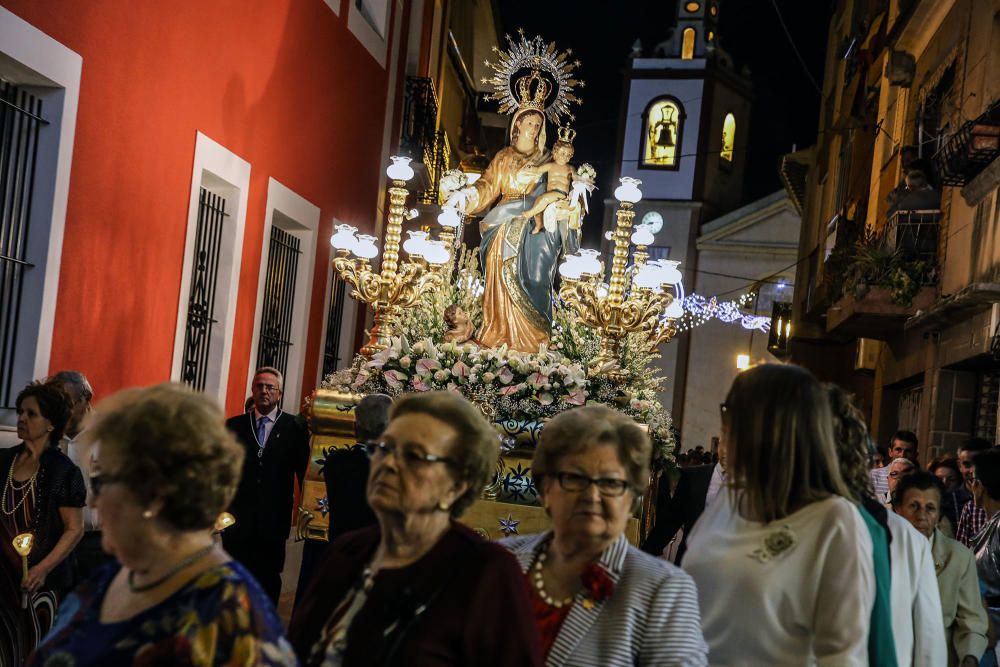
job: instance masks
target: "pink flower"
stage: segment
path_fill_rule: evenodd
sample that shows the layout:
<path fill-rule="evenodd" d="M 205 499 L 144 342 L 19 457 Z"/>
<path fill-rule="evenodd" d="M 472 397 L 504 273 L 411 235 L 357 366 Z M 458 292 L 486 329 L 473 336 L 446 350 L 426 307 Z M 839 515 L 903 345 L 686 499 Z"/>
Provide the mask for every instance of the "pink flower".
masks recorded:
<path fill-rule="evenodd" d="M 446 385 L 446 390 L 452 393 L 456 394 L 461 395 L 461 392 L 458 387 L 454 382 L 449 382 L 447 386 Z"/>
<path fill-rule="evenodd" d="M 428 358 L 422 358 L 416 362 L 416 369 L 418 373 L 427 374 L 431 374 L 436 370 L 440 369 L 441 365 L 437 360 Z"/>
<path fill-rule="evenodd" d="M 419 376 L 414 376 L 411 380 L 411 389 L 415 391 L 422 392 L 430 390 L 430 386 Z"/>
<path fill-rule="evenodd" d="M 468 366 L 463 362 L 459 360 L 452 366 L 451 372 L 455 377 L 460 378 L 466 378 L 469 376 L 470 370 Z"/>
<path fill-rule="evenodd" d="M 513 379 L 513 372 L 508 367 L 504 367 L 498 374 L 498 378 L 502 384 L 509 384 Z"/>
<path fill-rule="evenodd" d="M 586 398 L 587 394 L 585 390 L 581 389 L 575 389 L 566 397 L 565 401 L 572 405 L 583 406 L 586 402 Z"/>
<path fill-rule="evenodd" d="M 549 405 L 553 403 L 554 399 L 553 395 L 548 392 L 542 392 L 537 395 L 537 399 L 541 405 Z"/>
<path fill-rule="evenodd" d="M 546 385 L 549 381 L 549 377 L 547 375 L 540 372 L 535 372 L 530 375 L 527 379 L 528 384 L 534 387 L 542 387 Z"/>
<path fill-rule="evenodd" d="M 520 391 L 525 388 L 525 384 L 519 383 L 520 384 L 507 386 L 500 389 L 500 394 L 506 396 L 514 394 Z"/>
<path fill-rule="evenodd" d="M 390 370 L 383 373 L 387 383 L 391 387 L 396 390 L 402 389 L 408 377 L 405 373 L 397 370 Z"/>

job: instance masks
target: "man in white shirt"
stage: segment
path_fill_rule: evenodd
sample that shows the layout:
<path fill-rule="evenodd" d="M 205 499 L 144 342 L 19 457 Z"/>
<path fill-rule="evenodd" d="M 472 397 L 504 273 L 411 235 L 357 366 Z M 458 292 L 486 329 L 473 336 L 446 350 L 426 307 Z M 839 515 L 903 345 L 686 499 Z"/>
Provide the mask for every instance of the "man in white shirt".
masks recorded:
<path fill-rule="evenodd" d="M 918 460 L 917 456 L 918 440 L 913 431 L 899 430 L 893 436 L 890 442 L 889 455 L 891 461 L 900 457 L 914 462 Z M 888 485 L 889 466 L 870 470 L 870 475 L 874 491 L 877 498 L 886 498 L 889 492 Z"/>
<path fill-rule="evenodd" d="M 90 382 L 82 373 L 72 370 L 62 370 L 49 379 L 60 384 L 71 401 L 71 412 L 60 447 L 63 451 L 81 470 L 87 493 L 87 505 L 83 508 L 84 536 L 73 552 L 74 583 L 77 584 L 89 577 L 92 573 L 110 559 L 101 548 L 100 521 L 95 508 L 91 505 L 92 493 L 89 475 L 94 454 L 94 447 L 89 443 L 84 442 L 83 434 L 93 411 L 92 406 L 93 391 Z"/>

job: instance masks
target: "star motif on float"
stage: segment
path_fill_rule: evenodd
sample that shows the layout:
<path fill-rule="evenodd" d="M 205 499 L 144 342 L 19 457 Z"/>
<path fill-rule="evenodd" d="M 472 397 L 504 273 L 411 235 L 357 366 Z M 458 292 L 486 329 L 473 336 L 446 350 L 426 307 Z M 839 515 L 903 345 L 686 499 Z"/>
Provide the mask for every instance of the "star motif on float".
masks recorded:
<path fill-rule="evenodd" d="M 501 531 L 507 536 L 515 535 L 519 534 L 517 527 L 521 521 L 513 519 L 512 515 L 508 514 L 507 518 L 500 518 L 499 521 Z"/>

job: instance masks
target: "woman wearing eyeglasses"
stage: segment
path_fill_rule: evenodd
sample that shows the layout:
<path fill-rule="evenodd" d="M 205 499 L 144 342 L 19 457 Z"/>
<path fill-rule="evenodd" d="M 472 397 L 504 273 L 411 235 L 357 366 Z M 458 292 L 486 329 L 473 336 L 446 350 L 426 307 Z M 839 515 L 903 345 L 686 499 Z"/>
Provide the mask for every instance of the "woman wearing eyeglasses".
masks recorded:
<path fill-rule="evenodd" d="M 78 467 L 58 449 L 58 445 L 70 416 L 70 400 L 59 385 L 52 383 L 32 383 L 21 391 L 16 399 L 17 434 L 23 442 L 15 447 L 0 451 L 0 606 L 0 665 L 20 665 L 51 625 L 56 606 L 71 585 L 70 553 L 83 535 L 82 509 L 86 494 L 83 478 Z M 31 534 L 32 543 L 25 573 L 21 555 L 16 552 L 12 540 L 21 534 Z"/>
<path fill-rule="evenodd" d="M 60 607 L 55 626 L 26 664 L 30 667 L 130 665 L 212 665 L 293 666 L 298 664 L 266 595 L 250 574 L 224 551 L 211 535 L 216 519 L 235 493 L 244 453 L 224 427 L 222 413 L 210 398 L 180 385 L 166 384 L 143 389 L 125 390 L 103 403 L 90 433 L 99 446 L 91 475 L 92 503 L 102 520 L 102 548 L 117 559 L 101 568 L 73 592 Z"/>
<path fill-rule="evenodd" d="M 288 633 L 302 662 L 311 667 L 421 665 L 461 665 L 519 667 L 541 664 L 531 613 L 528 589 L 514 559 L 501 547 L 485 540 L 456 521 L 480 494 L 499 454 L 499 435 L 468 400 L 447 391 L 402 395 L 391 408 L 389 423 L 379 442 L 367 444 L 372 459 L 366 495 L 379 525 L 345 534 L 330 544 L 301 603 L 297 604 Z"/>
<path fill-rule="evenodd" d="M 513 552 L 531 585 L 533 612 L 547 666 L 705 665 L 707 650 L 701 631 L 697 593 L 692 579 L 685 572 L 630 545 L 623 531 L 650 476 L 651 444 L 646 434 L 631 418 L 605 406 L 587 406 L 562 413 L 545 425 L 531 465 L 545 510 L 552 520 L 552 530 L 540 535 L 511 538 L 501 542 Z"/>

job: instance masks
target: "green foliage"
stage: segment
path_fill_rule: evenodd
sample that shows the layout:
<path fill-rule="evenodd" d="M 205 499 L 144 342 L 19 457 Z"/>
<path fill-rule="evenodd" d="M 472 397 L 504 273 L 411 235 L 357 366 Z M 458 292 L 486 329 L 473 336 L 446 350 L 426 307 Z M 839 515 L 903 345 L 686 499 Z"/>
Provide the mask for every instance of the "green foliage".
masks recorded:
<path fill-rule="evenodd" d="M 922 286 L 934 283 L 934 266 L 925 261 L 906 258 L 899 250 L 891 247 L 885 238 L 868 231 L 853 247 L 835 250 L 827 261 L 826 267 L 828 284 L 834 288 L 834 298 L 846 294 L 862 300 L 873 286 L 889 289 L 891 303 L 905 307 L 909 307 Z"/>

